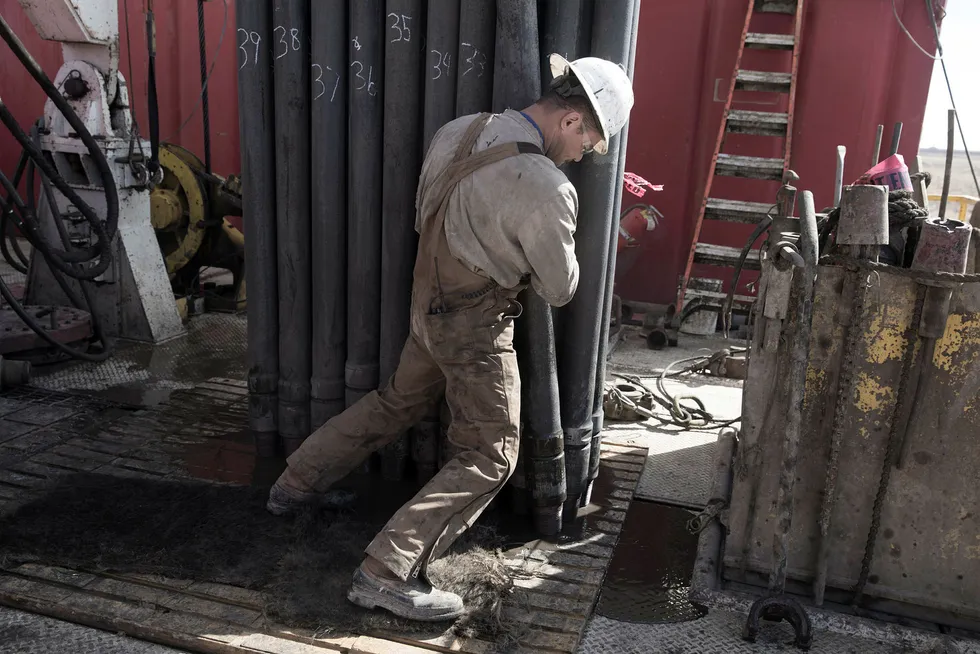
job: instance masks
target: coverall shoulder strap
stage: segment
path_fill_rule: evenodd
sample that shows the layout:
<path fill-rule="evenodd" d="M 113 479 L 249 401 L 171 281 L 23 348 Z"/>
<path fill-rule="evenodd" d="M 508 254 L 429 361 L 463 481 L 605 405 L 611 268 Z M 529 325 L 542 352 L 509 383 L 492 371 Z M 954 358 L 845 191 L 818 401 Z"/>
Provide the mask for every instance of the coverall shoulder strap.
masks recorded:
<path fill-rule="evenodd" d="M 488 112 L 483 112 L 470 124 L 467 130 L 464 134 L 457 148 L 453 161 L 454 164 L 469 155 L 478 137 L 492 117 L 492 114 Z"/>

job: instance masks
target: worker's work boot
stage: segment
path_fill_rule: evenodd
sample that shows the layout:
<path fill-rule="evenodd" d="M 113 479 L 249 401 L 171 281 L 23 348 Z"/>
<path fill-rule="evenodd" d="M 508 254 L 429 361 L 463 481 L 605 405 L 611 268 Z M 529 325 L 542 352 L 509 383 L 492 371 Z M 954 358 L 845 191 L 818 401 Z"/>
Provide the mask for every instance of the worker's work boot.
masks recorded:
<path fill-rule="evenodd" d="M 402 581 L 379 564 L 369 559 L 354 572 L 352 584 L 348 594 L 348 600 L 359 606 L 370 609 L 383 608 L 398 616 L 409 620 L 431 622 L 454 620 L 464 614 L 464 603 L 458 595 L 436 589 L 427 583 L 411 578 L 407 581 Z"/>
<path fill-rule="evenodd" d="M 315 507 L 333 509 L 343 509 L 351 506 L 356 498 L 352 491 L 340 489 L 332 489 L 323 493 L 312 491 L 301 491 L 290 487 L 280 482 L 276 482 L 270 490 L 266 506 L 267 510 L 274 515 L 279 516 L 290 514 L 304 507 Z"/>

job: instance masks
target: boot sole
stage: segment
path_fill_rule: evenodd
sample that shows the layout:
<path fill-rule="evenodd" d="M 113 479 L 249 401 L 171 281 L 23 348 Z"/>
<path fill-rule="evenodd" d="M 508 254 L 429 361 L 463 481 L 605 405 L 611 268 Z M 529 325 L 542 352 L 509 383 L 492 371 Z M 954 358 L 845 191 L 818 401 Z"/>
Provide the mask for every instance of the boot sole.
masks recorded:
<path fill-rule="evenodd" d="M 428 622 L 443 622 L 457 619 L 463 615 L 464 610 L 452 611 L 438 613 L 422 610 L 412 610 L 377 593 L 351 588 L 348 592 L 347 597 L 350 602 L 363 608 L 371 610 L 381 608 L 399 617 L 413 621 Z"/>

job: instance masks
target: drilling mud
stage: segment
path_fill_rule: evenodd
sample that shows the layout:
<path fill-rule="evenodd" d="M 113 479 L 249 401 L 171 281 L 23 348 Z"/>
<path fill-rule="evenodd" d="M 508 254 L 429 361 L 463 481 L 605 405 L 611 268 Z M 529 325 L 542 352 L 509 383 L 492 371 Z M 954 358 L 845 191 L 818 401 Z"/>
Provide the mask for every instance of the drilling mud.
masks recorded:
<path fill-rule="evenodd" d="M 707 610 L 688 601 L 690 578 L 696 556 L 697 536 L 687 532 L 686 523 L 693 515 L 686 510 L 648 502 L 636 501 L 630 505 L 620 540 L 601 590 L 596 614 L 618 621 L 651 624 L 673 623 L 695 620 L 704 616 Z"/>
<path fill-rule="evenodd" d="M 371 633 L 380 631 L 438 636 L 448 629 L 453 634 L 505 641 L 518 637 L 516 630 L 501 619 L 502 600 L 512 592 L 513 579 L 496 552 L 498 540 L 494 529 L 477 526 L 455 545 L 452 551 L 429 568 L 433 584 L 462 595 L 469 612 L 453 625 L 426 626 L 399 620 L 387 613 L 360 609 L 345 600 L 352 573 L 363 558 L 363 549 L 383 525 L 391 503 L 405 499 L 386 487 L 387 502 L 371 493 L 361 494 L 355 507 L 347 512 L 307 511 L 293 517 L 276 518 L 264 511 L 267 487 L 220 485 L 120 477 L 112 475 L 78 474 L 67 477 L 41 497 L 0 520 L 0 562 L 5 566 L 31 561 L 88 571 L 150 574 L 184 580 L 217 582 L 261 591 L 267 617 L 286 626 L 310 628 L 325 633 Z"/>

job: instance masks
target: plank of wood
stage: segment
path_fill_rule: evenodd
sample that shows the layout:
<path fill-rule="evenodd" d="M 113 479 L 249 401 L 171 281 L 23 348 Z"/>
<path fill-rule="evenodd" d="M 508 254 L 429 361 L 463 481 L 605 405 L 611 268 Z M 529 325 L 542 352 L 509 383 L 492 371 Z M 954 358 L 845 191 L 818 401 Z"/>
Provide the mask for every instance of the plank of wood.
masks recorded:
<path fill-rule="evenodd" d="M 350 650 L 350 654 L 429 654 L 432 650 L 401 643 L 376 638 L 367 636 L 361 636 L 352 642 Z"/>
<path fill-rule="evenodd" d="M 562 613 L 585 616 L 590 614 L 594 598 L 571 598 L 538 592 L 528 591 L 524 596 L 519 604 L 528 608 L 541 609 Z"/>
<path fill-rule="evenodd" d="M 591 596 L 596 588 L 577 584 L 550 579 L 535 578 L 525 579 L 518 578 L 514 580 L 514 586 L 521 589 L 563 597 L 570 599 L 586 599 Z"/>
<path fill-rule="evenodd" d="M 595 586 L 600 586 L 604 575 L 604 570 L 564 566 L 545 561 L 530 559 L 523 561 L 510 559 L 506 563 L 507 567 L 519 571 L 523 574 L 532 576 L 539 579 L 545 578 L 553 580 L 565 581 Z"/>
<path fill-rule="evenodd" d="M 286 639 L 266 634 L 256 633 L 244 637 L 238 644 L 243 650 L 258 652 L 265 654 L 324 654 L 324 650 L 345 651 L 355 651 L 351 648 L 356 641 L 353 637 L 336 642 L 323 640 L 316 640 L 308 642 L 303 642 Z"/>
<path fill-rule="evenodd" d="M 782 50 L 793 50 L 795 42 L 795 36 L 791 34 L 765 33 L 746 33 L 746 48 Z"/>
<path fill-rule="evenodd" d="M 245 626 L 253 625 L 262 618 L 262 611 L 217 601 L 207 600 L 187 595 L 175 590 L 153 587 L 112 578 L 100 577 L 86 587 L 86 591 L 101 593 L 121 600 L 135 602 L 149 602 L 173 610 L 179 610 L 225 622 Z"/>
<path fill-rule="evenodd" d="M 564 551 L 535 549 L 527 553 L 526 558 L 532 560 L 570 568 L 597 569 L 601 571 L 605 569 L 607 562 L 604 558 L 600 558 Z"/>
<path fill-rule="evenodd" d="M 564 633 L 579 634 L 584 627 L 585 623 L 583 616 L 552 612 L 545 610 L 529 610 L 512 606 L 505 606 L 503 610 L 503 617 L 508 620 L 538 628 L 545 628 Z"/>

